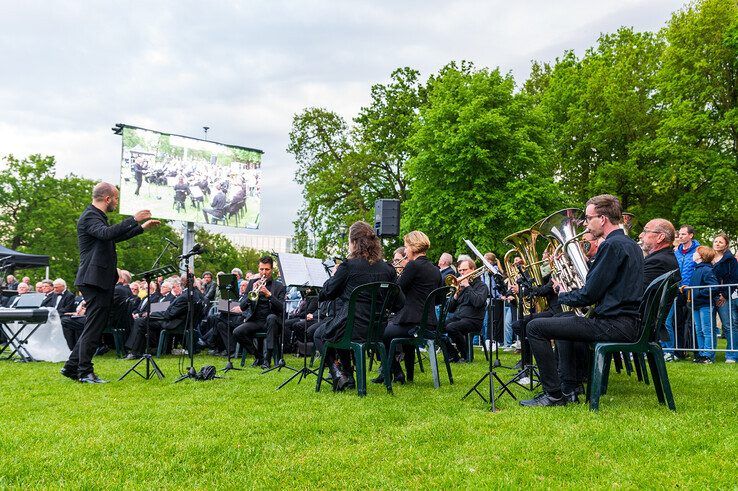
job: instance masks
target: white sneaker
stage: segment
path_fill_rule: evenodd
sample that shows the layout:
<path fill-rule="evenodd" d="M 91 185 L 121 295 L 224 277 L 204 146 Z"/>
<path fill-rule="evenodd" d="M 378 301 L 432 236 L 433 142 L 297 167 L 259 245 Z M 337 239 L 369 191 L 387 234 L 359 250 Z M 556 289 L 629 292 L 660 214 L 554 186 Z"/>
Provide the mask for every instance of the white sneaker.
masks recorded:
<path fill-rule="evenodd" d="M 518 378 L 518 383 L 522 385 L 526 385 L 530 384 L 530 378 L 526 376 L 519 379 Z"/>
<path fill-rule="evenodd" d="M 513 345 L 514 349 L 516 350 L 520 350 L 521 348 L 521 343 L 518 339 Z"/>
<path fill-rule="evenodd" d="M 664 355 L 664 361 L 667 362 L 671 362 L 675 360 L 675 357 L 670 353 L 668 353 Z"/>
<path fill-rule="evenodd" d="M 734 364 L 737 362 L 733 359 L 728 359 L 724 362 L 727 364 Z"/>
<path fill-rule="evenodd" d="M 509 345 L 511 346 L 507 346 L 503 347 L 503 351 L 506 352 L 511 352 L 515 351 L 515 349 L 514 345 Z"/>

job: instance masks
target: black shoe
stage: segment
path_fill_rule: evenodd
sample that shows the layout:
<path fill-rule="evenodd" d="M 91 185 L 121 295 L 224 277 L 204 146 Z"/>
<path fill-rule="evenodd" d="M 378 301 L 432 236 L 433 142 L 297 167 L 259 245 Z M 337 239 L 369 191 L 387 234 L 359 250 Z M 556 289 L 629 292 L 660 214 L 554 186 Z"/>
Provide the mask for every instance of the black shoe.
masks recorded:
<path fill-rule="evenodd" d="M 399 383 L 404 386 L 406 379 L 404 373 L 400 372 L 401 373 L 394 374 L 393 377 L 393 382 Z"/>
<path fill-rule="evenodd" d="M 698 355 L 694 357 L 692 361 L 694 363 L 702 363 L 704 357 Z"/>
<path fill-rule="evenodd" d="M 79 382 L 83 383 L 96 384 L 100 384 L 109 383 L 105 380 L 101 379 L 93 372 L 92 372 L 79 379 Z"/>
<path fill-rule="evenodd" d="M 572 403 L 579 404 L 580 402 L 579 400 L 577 391 L 574 391 L 570 393 L 563 393 L 564 399 L 566 399 L 567 403 Z"/>
<path fill-rule="evenodd" d="M 346 383 L 345 381 L 344 389 L 355 389 L 356 387 L 356 383 L 352 373 L 343 373 L 346 378 Z"/>
<path fill-rule="evenodd" d="M 384 376 L 380 374 L 379 376 L 371 380 L 372 383 L 379 384 L 383 384 L 384 382 Z"/>
<path fill-rule="evenodd" d="M 60 371 L 61 375 L 70 379 L 77 381 L 79 380 L 78 377 L 76 369 L 74 371 L 70 370 L 65 367 L 63 367 Z"/>
<path fill-rule="evenodd" d="M 95 353 L 95 356 L 100 356 L 110 351 L 110 349 L 107 345 L 103 345 L 99 347 L 98 347 Z"/>
<path fill-rule="evenodd" d="M 537 407 L 560 406 L 565 406 L 567 403 L 567 399 L 563 396 L 559 398 L 553 398 L 544 392 L 536 396 L 532 399 L 519 401 L 521 406 L 530 407 Z"/>
<path fill-rule="evenodd" d="M 266 370 L 272 367 L 271 366 L 270 360 L 265 360 L 260 366 L 260 368 Z"/>
<path fill-rule="evenodd" d="M 257 368 L 261 366 L 264 362 L 262 359 L 258 358 L 256 358 L 252 364 L 251 367 L 253 368 Z"/>
<path fill-rule="evenodd" d="M 125 360 L 135 360 L 140 358 L 142 356 L 134 352 L 129 352 L 124 359 Z"/>

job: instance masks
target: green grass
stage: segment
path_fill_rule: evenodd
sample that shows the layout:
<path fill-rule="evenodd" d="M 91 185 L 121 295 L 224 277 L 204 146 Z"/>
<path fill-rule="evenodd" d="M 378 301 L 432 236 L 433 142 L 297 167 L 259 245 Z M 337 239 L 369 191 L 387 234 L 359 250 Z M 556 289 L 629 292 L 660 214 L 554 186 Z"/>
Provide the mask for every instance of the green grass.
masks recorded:
<path fill-rule="evenodd" d="M 370 385 L 368 397 L 359 399 L 355 393 L 332 393 L 328 385 L 319 395 L 314 392 L 315 378 L 274 391 L 290 372 L 284 371 L 262 375 L 255 369 L 228 373 L 222 381 L 172 383 L 178 374 L 176 356 L 160 360 L 167 379 L 146 381 L 136 377 L 103 385 L 80 385 L 58 375 L 61 364 L 0 362 L 1 431 L 0 442 L 0 487 L 141 488 L 499 488 L 503 487 L 570 488 L 730 488 L 736 486 L 738 437 L 738 366 L 720 362 L 708 367 L 685 362 L 668 365 L 678 411 L 674 413 L 659 405 L 652 387 L 637 383 L 634 376 L 612 373 L 610 388 L 598 413 L 590 413 L 584 404 L 557 408 L 525 409 L 506 395 L 498 401 L 499 412 L 492 414 L 478 397 L 460 401 L 461 396 L 486 370 L 480 351 L 473 365 L 454 365 L 455 384 L 433 389 L 430 373 L 417 373 L 415 383 L 396 387 L 394 396 L 386 394 L 382 386 Z M 132 364 L 107 355 L 96 360 L 98 374 L 114 381 Z M 196 366 L 225 364 L 223 359 L 197 356 Z M 514 364 L 514 357 L 505 354 L 503 363 Z M 296 365 L 302 362 L 290 357 L 287 362 Z M 501 369 L 506 380 L 513 372 Z M 522 389 L 515 390 L 520 397 L 528 394 Z"/>

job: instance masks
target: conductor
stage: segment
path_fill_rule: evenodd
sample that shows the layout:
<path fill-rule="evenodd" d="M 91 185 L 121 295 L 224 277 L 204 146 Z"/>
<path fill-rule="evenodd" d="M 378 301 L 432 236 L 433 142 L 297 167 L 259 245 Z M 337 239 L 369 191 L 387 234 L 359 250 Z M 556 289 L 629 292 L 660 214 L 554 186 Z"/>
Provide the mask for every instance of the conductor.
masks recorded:
<path fill-rule="evenodd" d="M 119 199 L 119 191 L 114 185 L 101 181 L 93 189 L 92 203 L 85 208 L 77 222 L 78 244 L 80 252 L 80 261 L 75 283 L 83 295 L 87 308 L 84 328 L 67 361 L 61 371 L 63 376 L 85 383 L 106 383 L 93 372 L 92 358 L 100 341 L 102 332 L 107 324 L 117 277 L 117 257 L 115 243 L 129 239 L 159 225 L 160 221 L 151 219 L 151 211 L 143 210 L 115 225 L 109 225 L 106 213 L 114 211 L 117 207 Z"/>

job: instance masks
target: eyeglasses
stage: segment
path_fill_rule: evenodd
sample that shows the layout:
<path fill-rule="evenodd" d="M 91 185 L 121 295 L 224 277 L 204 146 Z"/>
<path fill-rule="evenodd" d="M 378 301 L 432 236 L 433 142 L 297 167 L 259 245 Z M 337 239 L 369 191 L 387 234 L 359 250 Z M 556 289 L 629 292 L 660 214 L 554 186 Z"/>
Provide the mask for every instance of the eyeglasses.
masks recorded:
<path fill-rule="evenodd" d="M 662 233 L 655 230 L 651 230 L 643 228 L 642 234 L 653 233 L 655 234 Z"/>
<path fill-rule="evenodd" d="M 585 215 L 585 222 L 588 222 L 593 219 L 598 218 L 604 215 L 600 214 L 597 214 L 599 215 Z"/>

